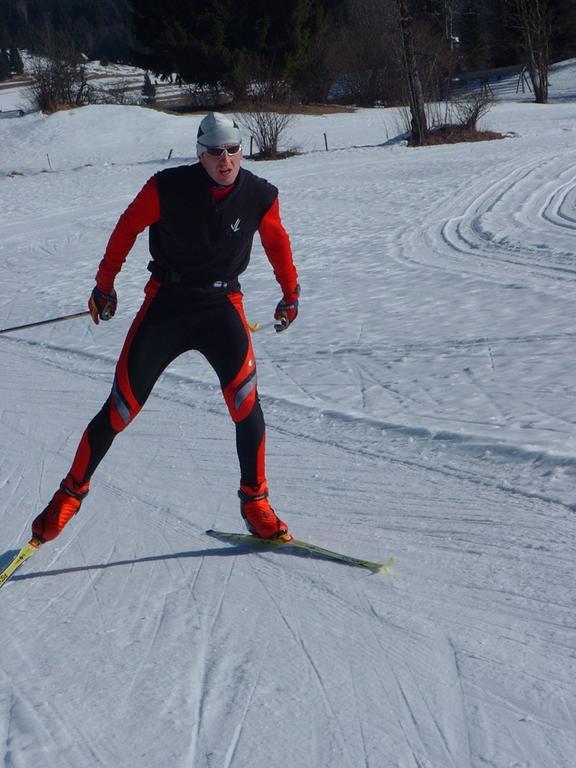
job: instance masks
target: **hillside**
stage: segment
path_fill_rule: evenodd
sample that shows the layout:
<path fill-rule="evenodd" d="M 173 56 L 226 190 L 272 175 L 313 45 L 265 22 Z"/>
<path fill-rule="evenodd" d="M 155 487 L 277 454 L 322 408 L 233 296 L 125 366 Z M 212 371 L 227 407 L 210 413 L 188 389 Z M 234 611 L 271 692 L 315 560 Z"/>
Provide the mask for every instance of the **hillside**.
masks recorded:
<path fill-rule="evenodd" d="M 214 375 L 200 355 L 184 355 L 166 372 L 139 418 L 117 440 L 98 472 L 83 510 L 58 539 L 42 548 L 0 592 L 0 759 L 7 768 L 270 768 L 572 768 L 576 751 L 575 477 L 576 473 L 575 360 L 576 103 L 554 79 L 564 96 L 549 106 L 503 101 L 488 114 L 485 126 L 510 135 L 501 141 L 410 149 L 397 140 L 399 113 L 382 109 L 297 119 L 287 139 L 305 153 L 277 163 L 246 162 L 246 167 L 277 185 L 303 288 L 300 317 L 286 333 L 277 336 L 269 326 L 280 293 L 259 243 L 242 282 L 249 318 L 264 326 L 254 337 L 262 404 L 267 418 L 271 499 L 298 537 L 354 555 L 397 561 L 390 575 L 377 575 L 286 551 L 240 551 L 205 536 L 206 529 L 241 530 L 233 433 Z M 84 309 L 105 244 L 120 213 L 153 172 L 192 160 L 199 115 L 170 115 L 134 107 L 97 106 L 0 122 L 0 324 L 2 328 Z M 141 236 L 118 280 L 119 314 L 96 328 L 86 318 L 0 336 L 0 508 L 2 565 L 27 540 L 30 523 L 65 474 L 82 431 L 109 393 L 115 360 L 142 295 L 148 259 L 146 237 Z M 6 108 L 19 94 L 1 91 L 0 108 Z M 573 61 L 557 71 L 574 82 Z"/>

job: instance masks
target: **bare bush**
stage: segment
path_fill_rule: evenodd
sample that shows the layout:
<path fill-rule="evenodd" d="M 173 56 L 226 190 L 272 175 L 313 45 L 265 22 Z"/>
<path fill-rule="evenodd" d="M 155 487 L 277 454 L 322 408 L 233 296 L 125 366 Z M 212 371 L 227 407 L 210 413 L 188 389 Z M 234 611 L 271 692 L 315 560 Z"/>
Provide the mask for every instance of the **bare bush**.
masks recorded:
<path fill-rule="evenodd" d="M 494 103 L 494 99 L 485 92 L 476 91 L 450 101 L 426 103 L 427 130 L 423 138 L 422 144 L 427 145 L 462 142 L 472 142 L 505 138 L 502 134 L 478 129 L 478 123 L 482 117 L 486 115 Z M 409 107 L 403 107 L 399 113 L 399 133 L 406 137 L 410 145 L 414 145 L 411 133 L 411 113 Z"/>
<path fill-rule="evenodd" d="M 104 87 L 92 83 L 87 87 L 86 98 L 86 103 L 95 104 L 112 104 L 116 105 L 139 104 L 142 100 L 141 94 L 134 90 L 132 83 L 127 79 L 121 79 L 114 83 L 114 87 Z"/>
<path fill-rule="evenodd" d="M 200 84 L 188 84 L 182 88 L 182 96 L 188 105 L 205 110 L 224 107 L 233 101 L 232 96 L 224 90 L 221 84 L 214 85 Z"/>
<path fill-rule="evenodd" d="M 44 58 L 35 60 L 29 69 L 34 81 L 30 91 L 30 100 L 34 108 L 47 112 L 53 112 L 59 109 L 75 106 L 80 106 L 88 103 L 88 88 L 86 77 L 85 66 L 75 53 L 66 49 L 54 49 Z"/>
<path fill-rule="evenodd" d="M 476 91 L 456 99 L 451 102 L 452 113 L 453 117 L 452 122 L 465 129 L 472 131 L 476 131 L 478 122 L 490 110 L 494 103 L 494 98 L 485 92 Z"/>
<path fill-rule="evenodd" d="M 260 151 L 260 158 L 274 159 L 279 157 L 279 143 L 282 136 L 293 121 L 295 116 L 292 112 L 278 112 L 276 105 L 257 103 L 251 111 L 247 111 L 237 116 L 238 121 L 248 130 L 253 137 Z"/>
<path fill-rule="evenodd" d="M 272 104 L 290 104 L 296 99 L 293 87 L 290 82 L 275 71 L 271 60 L 267 60 L 262 57 L 253 56 L 250 60 L 246 61 L 242 71 L 243 80 L 241 90 L 237 87 L 235 91 L 235 98 L 239 100 L 243 97 L 254 109 L 263 104 L 267 110 Z"/>

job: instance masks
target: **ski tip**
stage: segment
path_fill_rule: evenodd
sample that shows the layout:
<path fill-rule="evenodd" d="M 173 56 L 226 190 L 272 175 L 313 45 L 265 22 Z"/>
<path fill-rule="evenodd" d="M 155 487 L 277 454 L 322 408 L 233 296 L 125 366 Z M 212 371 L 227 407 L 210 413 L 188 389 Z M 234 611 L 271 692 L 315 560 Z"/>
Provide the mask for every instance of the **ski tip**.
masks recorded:
<path fill-rule="evenodd" d="M 395 561 L 394 558 L 391 558 L 382 564 L 377 564 L 372 568 L 373 574 L 380 574 L 389 573 L 390 568 L 394 565 Z"/>

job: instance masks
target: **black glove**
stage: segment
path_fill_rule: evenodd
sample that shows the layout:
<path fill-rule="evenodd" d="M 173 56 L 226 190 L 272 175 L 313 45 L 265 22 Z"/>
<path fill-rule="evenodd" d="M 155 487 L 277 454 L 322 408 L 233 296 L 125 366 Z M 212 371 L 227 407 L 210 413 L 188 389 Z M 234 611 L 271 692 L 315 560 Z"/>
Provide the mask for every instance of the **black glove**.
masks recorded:
<path fill-rule="evenodd" d="M 282 299 L 278 304 L 275 311 L 274 319 L 280 321 L 274 325 L 276 332 L 283 332 L 295 320 L 298 314 L 298 310 L 300 290 L 298 283 L 292 292 L 284 295 Z"/>
<path fill-rule="evenodd" d="M 108 292 L 104 292 L 96 286 L 92 292 L 88 303 L 88 307 L 94 323 L 99 324 L 100 319 L 106 321 L 113 317 L 116 311 L 117 305 L 117 296 L 114 288 Z"/>

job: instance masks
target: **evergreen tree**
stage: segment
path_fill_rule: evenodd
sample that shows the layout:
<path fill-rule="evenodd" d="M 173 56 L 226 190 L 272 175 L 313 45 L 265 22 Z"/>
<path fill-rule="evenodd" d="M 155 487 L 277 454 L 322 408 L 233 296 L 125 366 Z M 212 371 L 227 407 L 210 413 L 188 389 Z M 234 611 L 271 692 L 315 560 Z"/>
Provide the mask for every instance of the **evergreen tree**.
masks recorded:
<path fill-rule="evenodd" d="M 2 49 L 0 51 L 0 82 L 4 81 L 10 78 L 11 71 L 8 57 L 6 50 Z"/>
<path fill-rule="evenodd" d="M 156 0 L 132 0 L 133 12 L 133 29 L 140 46 L 133 52 L 137 63 L 159 75 L 168 76 L 175 72 L 185 81 L 213 87 L 230 87 L 238 93 L 255 70 L 267 71 L 267 77 L 297 79 L 306 68 L 305 61 L 314 51 L 314 41 L 320 30 L 328 12 L 343 5 L 343 0 L 277 0 L 272 4 L 267 0 L 250 0 L 241 4 L 227 0 L 190 0 L 185 5 L 179 0 L 165 0 L 160 7 Z"/>
<path fill-rule="evenodd" d="M 44 53 L 46 37 L 52 34 L 68 34 L 75 42 L 76 48 L 92 58 L 100 58 L 106 56 L 115 60 L 127 60 L 129 44 L 128 33 L 129 11 L 129 0 L 55 0 L 0 0 L 0 46 L 7 47 L 11 43 L 20 48 L 27 48 L 34 52 Z"/>
<path fill-rule="evenodd" d="M 478 0 L 466 0 L 462 10 L 460 25 L 460 50 L 463 60 L 463 66 L 469 70 L 478 70 L 490 67 L 491 61 L 490 34 L 487 28 L 486 17 L 480 11 Z"/>
<path fill-rule="evenodd" d="M 150 104 L 154 102 L 156 95 L 156 87 L 152 82 L 150 76 L 148 72 L 146 72 L 144 77 L 144 81 L 142 89 L 142 94 L 144 97 L 146 102 Z"/>
<path fill-rule="evenodd" d="M 552 27 L 552 32 L 550 42 L 550 52 L 552 60 L 560 60 L 570 58 L 576 56 L 576 3 L 572 0 L 549 0 L 550 16 Z"/>
<path fill-rule="evenodd" d="M 484 0 L 486 9 L 485 15 L 490 51 L 489 64 L 493 67 L 503 67 L 523 63 L 521 32 L 514 16 L 513 7 L 514 0 Z"/>
<path fill-rule="evenodd" d="M 22 59 L 19 51 L 17 47 L 11 45 L 8 56 L 10 67 L 13 74 L 21 75 L 24 71 L 24 67 Z"/>

